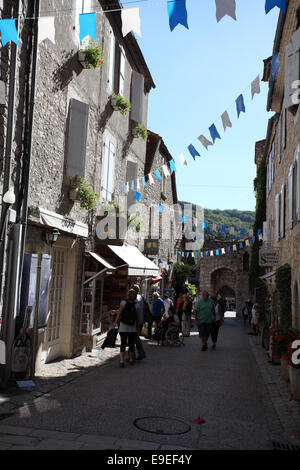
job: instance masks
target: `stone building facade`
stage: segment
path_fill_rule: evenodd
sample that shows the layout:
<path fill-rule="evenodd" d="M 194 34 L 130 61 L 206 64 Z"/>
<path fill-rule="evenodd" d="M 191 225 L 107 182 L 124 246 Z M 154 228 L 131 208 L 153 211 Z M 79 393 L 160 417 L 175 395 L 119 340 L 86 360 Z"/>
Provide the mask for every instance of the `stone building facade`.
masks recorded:
<path fill-rule="evenodd" d="M 124 260 L 109 248 L 110 240 L 100 241 L 95 231 L 101 217 L 82 208 L 79 203 L 70 198 L 70 178 L 76 176 L 84 177 L 89 183 L 92 190 L 100 195 L 99 203 L 118 201 L 119 196 L 124 196 L 123 183 L 140 179 L 145 175 L 147 142 L 133 135 L 134 124 L 139 121 L 147 127 L 148 94 L 155 85 L 134 34 L 123 37 L 119 0 L 50 0 L 31 2 L 23 0 L 19 2 L 6 2 L 4 17 L 16 17 L 19 8 L 19 48 L 10 43 L 1 49 L 1 82 L 5 89 L 5 105 L 0 105 L 0 145 L 3 152 L 6 144 L 7 122 L 10 108 L 9 95 L 12 84 L 10 73 L 13 54 L 16 54 L 16 85 L 15 100 L 12 107 L 14 127 L 9 175 L 5 177 L 5 161 L 0 177 L 14 187 L 16 219 L 12 232 L 20 225 L 20 241 L 24 233 L 24 248 L 16 242 L 19 231 L 8 242 L 8 246 L 16 246 L 25 253 L 24 263 L 17 266 L 20 280 L 19 310 L 12 313 L 5 309 L 12 294 L 7 279 L 5 287 L 2 336 L 15 327 L 12 323 L 8 325 L 7 320 L 17 315 L 22 326 L 32 296 L 36 299 L 36 273 L 41 269 L 41 300 L 38 306 L 33 305 L 33 315 L 39 310 L 38 364 L 60 357 L 69 357 L 80 354 L 83 349 L 93 347 L 102 331 L 101 320 L 102 298 L 111 296 L 115 285 L 123 289 L 114 300 L 115 304 L 127 293 L 128 275 L 120 269 L 115 277 L 115 266 L 125 265 Z M 78 14 L 96 11 L 97 39 L 103 50 L 104 61 L 101 71 L 83 68 L 78 59 L 78 51 L 87 44 L 86 38 L 80 45 Z M 177 201 L 175 175 L 164 183 L 167 192 L 163 195 L 159 184 L 145 190 L 145 203 L 156 200 L 154 192 L 158 190 L 158 200 Z M 37 21 L 32 19 L 38 16 L 54 16 L 55 44 L 48 38 L 37 44 Z M 113 91 L 121 94 L 132 103 L 131 113 L 123 116 L 111 106 L 110 97 Z M 153 166 L 171 158 L 162 142 L 152 161 Z M 144 249 L 144 242 L 141 236 L 135 237 L 129 230 L 125 240 L 132 248 Z M 161 244 L 159 255 L 167 264 L 176 256 L 168 244 Z M 52 245 L 48 243 L 54 228 L 59 230 L 58 240 Z M 133 202 L 134 191 L 129 191 L 126 202 Z M 26 145 L 32 124 L 31 149 Z M 34 69 L 35 46 L 37 46 L 36 75 Z M 158 273 L 158 267 L 152 268 L 150 263 L 148 272 Z M 28 120 L 30 110 L 34 111 L 32 121 Z M 88 282 L 98 271 L 100 276 Z M 15 6 L 14 13 L 8 6 Z M 28 187 L 28 202 L 25 196 Z"/>
<path fill-rule="evenodd" d="M 270 78 L 268 101 L 267 109 L 275 112 L 274 116 L 269 120 L 265 149 L 267 169 L 267 218 L 264 230 L 264 243 L 271 247 L 280 249 L 280 265 L 290 264 L 292 272 L 292 305 L 293 327 L 300 328 L 299 296 L 300 282 L 300 177 L 300 106 L 292 102 L 292 94 L 296 92 L 294 80 L 300 80 L 300 59 L 299 55 L 300 45 L 300 6 L 298 0 L 288 0 L 286 15 L 280 14 L 274 43 L 273 56 L 280 51 L 280 70 L 277 74 L 274 81 Z M 279 266 L 274 266 L 267 269 L 268 273 L 267 279 L 273 295 L 273 301 L 276 297 L 275 292 L 275 271 Z"/>
<path fill-rule="evenodd" d="M 227 300 L 228 308 L 234 308 L 238 314 L 241 314 L 242 309 L 245 302 L 249 298 L 248 281 L 250 249 L 248 248 L 233 250 L 234 243 L 228 241 L 225 246 L 231 246 L 231 252 L 224 255 L 204 256 L 195 267 L 194 270 L 199 281 L 199 292 L 207 290 L 211 296 L 223 295 Z M 224 241 L 214 240 L 205 240 L 203 250 L 208 251 L 224 248 Z"/>

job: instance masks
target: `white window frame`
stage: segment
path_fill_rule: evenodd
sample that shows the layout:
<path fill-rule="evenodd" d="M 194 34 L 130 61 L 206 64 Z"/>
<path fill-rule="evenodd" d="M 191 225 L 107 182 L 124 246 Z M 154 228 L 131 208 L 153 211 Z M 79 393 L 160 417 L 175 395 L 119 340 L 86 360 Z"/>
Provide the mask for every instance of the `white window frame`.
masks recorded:
<path fill-rule="evenodd" d="M 101 183 L 101 195 L 105 200 L 110 201 L 114 198 L 113 197 L 115 186 L 115 180 L 114 176 L 115 172 L 116 150 L 116 139 L 107 132 L 103 135 L 103 147 L 102 160 Z"/>
<path fill-rule="evenodd" d="M 114 91 L 114 87 L 115 67 L 115 52 L 116 42 L 114 34 L 112 29 L 110 29 L 109 34 L 110 34 L 109 45 L 109 57 L 108 78 L 108 89 L 110 93 Z"/>
<path fill-rule="evenodd" d="M 280 238 L 284 238 L 285 236 L 285 205 L 286 199 L 285 194 L 286 194 L 285 190 L 285 186 L 283 183 L 281 187 L 280 200 Z"/>
<path fill-rule="evenodd" d="M 121 96 L 124 96 L 125 86 L 125 75 L 126 57 L 125 52 L 123 47 L 120 44 L 120 62 L 119 81 L 119 92 Z"/>

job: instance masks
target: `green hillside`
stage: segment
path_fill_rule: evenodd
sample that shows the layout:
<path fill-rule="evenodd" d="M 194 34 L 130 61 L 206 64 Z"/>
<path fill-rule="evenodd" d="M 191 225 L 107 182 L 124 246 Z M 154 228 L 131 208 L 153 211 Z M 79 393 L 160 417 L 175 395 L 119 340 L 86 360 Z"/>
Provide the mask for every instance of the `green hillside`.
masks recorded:
<path fill-rule="evenodd" d="M 205 239 L 217 237 L 218 239 L 231 240 L 237 240 L 246 238 L 249 236 L 249 232 L 253 227 L 254 222 L 255 218 L 255 211 L 244 211 L 232 209 L 224 210 L 215 209 L 215 210 L 208 209 L 204 209 L 204 219 L 207 223 L 207 227 L 205 230 Z M 217 232 L 212 231 L 212 225 L 214 222 L 217 226 Z M 235 234 L 233 235 L 230 234 L 230 227 L 233 226 L 235 230 Z M 224 225 L 226 228 L 226 233 L 221 233 L 221 227 Z M 245 230 L 245 235 L 241 236 L 240 231 L 243 227 Z M 184 204 L 188 204 L 188 202 L 179 201 L 182 207 Z"/>

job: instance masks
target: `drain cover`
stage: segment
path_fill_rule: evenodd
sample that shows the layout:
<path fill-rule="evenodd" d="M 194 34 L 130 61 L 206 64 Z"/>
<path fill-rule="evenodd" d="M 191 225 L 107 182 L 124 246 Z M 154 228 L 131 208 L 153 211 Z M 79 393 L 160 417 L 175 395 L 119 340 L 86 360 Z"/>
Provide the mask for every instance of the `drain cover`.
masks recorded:
<path fill-rule="evenodd" d="M 283 450 L 296 451 L 300 451 L 300 446 L 298 445 L 282 443 L 283 442 L 274 442 L 274 441 L 272 442 L 273 450 Z"/>
<path fill-rule="evenodd" d="M 138 418 L 133 422 L 134 426 L 143 431 L 155 434 L 162 435 L 179 435 L 187 433 L 192 429 L 187 423 L 178 419 L 161 417 L 141 417 L 143 418 Z"/>

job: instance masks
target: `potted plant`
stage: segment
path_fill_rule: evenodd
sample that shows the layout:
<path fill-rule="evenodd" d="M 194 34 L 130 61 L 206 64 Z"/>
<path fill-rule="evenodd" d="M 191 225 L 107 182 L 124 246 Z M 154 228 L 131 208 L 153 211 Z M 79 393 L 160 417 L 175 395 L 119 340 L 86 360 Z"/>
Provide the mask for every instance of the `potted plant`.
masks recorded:
<path fill-rule="evenodd" d="M 79 178 L 78 199 L 80 203 L 80 207 L 81 207 L 89 211 L 94 210 L 95 212 L 96 208 L 96 201 L 99 197 L 99 195 L 93 192 L 90 188 L 90 184 L 87 180 L 83 178 Z"/>
<path fill-rule="evenodd" d="M 129 217 L 127 223 L 127 228 L 129 228 L 133 226 L 135 227 L 135 231 L 139 233 L 141 230 L 141 225 L 142 223 L 140 219 L 136 214 L 135 216 Z"/>
<path fill-rule="evenodd" d="M 122 96 L 113 92 L 111 96 L 111 104 L 114 109 L 115 110 L 119 111 L 122 115 L 126 115 L 131 109 L 131 105 L 130 102 L 126 101 L 126 99 Z"/>
<path fill-rule="evenodd" d="M 69 191 L 69 199 L 75 202 L 79 201 L 79 194 L 80 182 L 80 178 L 77 176 L 73 177 L 75 178 L 70 178 Z"/>
<path fill-rule="evenodd" d="M 99 45 L 94 41 L 90 41 L 88 45 L 83 49 L 78 52 L 78 59 L 81 64 L 84 68 L 88 68 L 99 69 L 102 67 L 103 61 L 103 52 L 101 46 Z"/>
<path fill-rule="evenodd" d="M 138 122 L 133 126 L 132 131 L 134 137 L 139 137 L 146 141 L 148 136 L 148 133 L 146 128 L 142 123 Z"/>

